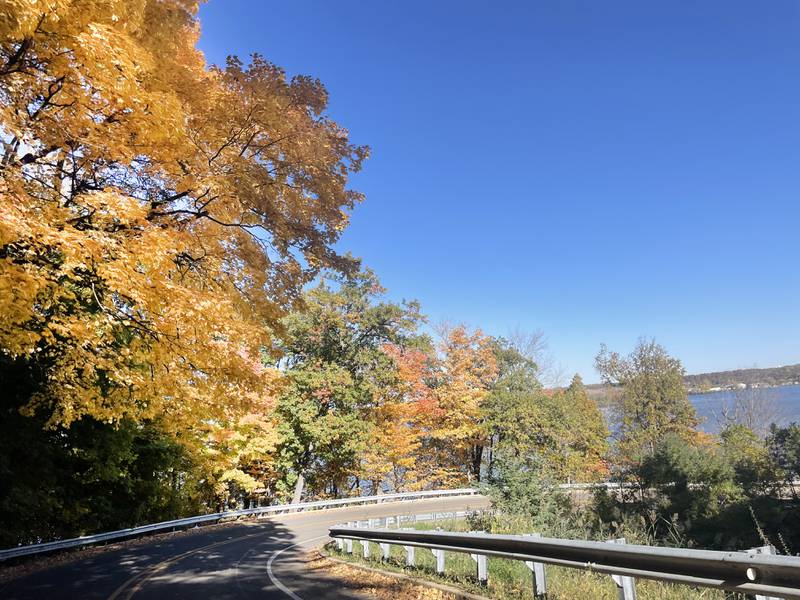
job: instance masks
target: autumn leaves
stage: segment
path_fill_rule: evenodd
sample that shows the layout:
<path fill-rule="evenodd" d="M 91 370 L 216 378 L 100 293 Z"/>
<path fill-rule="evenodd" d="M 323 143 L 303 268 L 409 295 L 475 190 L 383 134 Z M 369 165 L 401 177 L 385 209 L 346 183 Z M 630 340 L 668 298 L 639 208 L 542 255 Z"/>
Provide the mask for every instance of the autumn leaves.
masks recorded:
<path fill-rule="evenodd" d="M 285 311 L 296 304 L 301 289 L 321 268 L 351 269 L 354 263 L 331 250 L 361 194 L 346 188 L 348 174 L 359 168 L 367 149 L 351 145 L 344 130 L 322 114 L 328 96 L 319 82 L 302 76 L 288 80 L 281 69 L 256 56 L 248 66 L 232 58 L 224 68 L 207 68 L 197 44 L 196 2 L 127 0 L 12 4 L 0 7 L 0 135 L 4 144 L 0 185 L 0 268 L 2 272 L 0 342 L 8 357 L 37 363 L 43 380 L 28 409 L 49 412 L 51 425 L 67 425 L 86 416 L 109 422 L 160 418 L 177 431 L 204 421 L 231 425 L 272 393 L 277 374 L 258 365 Z"/>
<path fill-rule="evenodd" d="M 588 398 L 579 378 L 563 391 L 546 391 L 539 382 L 537 365 L 520 344 L 489 336 L 463 325 L 434 327 L 432 336 L 422 330 L 423 319 L 416 304 L 387 303 L 373 274 L 364 271 L 353 278 L 327 281 L 307 293 L 304 310 L 291 314 L 285 322 L 282 368 L 288 383 L 278 397 L 278 431 L 275 492 L 299 497 L 304 485 L 311 496 L 379 492 L 475 484 L 494 475 L 499 461 L 532 455 L 540 456 L 556 478 L 594 480 L 606 476 L 607 429 L 596 404 Z"/>

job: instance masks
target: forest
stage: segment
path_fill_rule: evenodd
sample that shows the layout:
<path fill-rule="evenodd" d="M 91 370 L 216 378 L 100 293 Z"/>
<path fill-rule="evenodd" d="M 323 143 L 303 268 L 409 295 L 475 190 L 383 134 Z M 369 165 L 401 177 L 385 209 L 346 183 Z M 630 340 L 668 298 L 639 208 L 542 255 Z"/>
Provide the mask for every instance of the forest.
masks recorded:
<path fill-rule="evenodd" d="M 484 486 L 501 512 L 534 518 L 545 532 L 646 532 L 661 543 L 731 548 L 768 539 L 789 553 L 800 542 L 795 479 L 800 477 L 800 427 L 771 428 L 765 437 L 732 420 L 717 437 L 702 433 L 685 389 L 683 365 L 652 340 L 642 339 L 628 357 L 601 347 L 595 364 L 606 383 L 622 391 L 611 411 L 602 412 L 577 375 L 561 386 L 543 384 L 543 362 L 537 335 L 492 336 L 460 322 L 429 324 L 419 303 L 390 301 L 376 274 L 336 246 L 353 212 L 365 198 L 349 184 L 370 153 L 327 113 L 328 93 L 320 80 L 287 72 L 260 55 L 211 66 L 197 48 L 199 25 L 195 0 L 121 0 L 76 2 L 5 3 L 0 14 L 0 376 L 0 547 L 50 540 L 238 506 L 466 485 Z M 573 510 L 554 484 L 608 480 L 635 483 L 633 492 L 617 498 L 599 492 L 585 511 Z"/>

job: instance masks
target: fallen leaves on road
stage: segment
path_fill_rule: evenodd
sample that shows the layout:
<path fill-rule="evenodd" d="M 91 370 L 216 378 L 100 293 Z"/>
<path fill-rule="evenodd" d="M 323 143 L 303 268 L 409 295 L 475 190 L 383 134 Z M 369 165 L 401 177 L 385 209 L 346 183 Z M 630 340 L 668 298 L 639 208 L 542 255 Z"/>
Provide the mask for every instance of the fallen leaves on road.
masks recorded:
<path fill-rule="evenodd" d="M 464 597 L 460 594 L 456 595 L 445 591 L 418 584 L 409 579 L 380 573 L 373 570 L 369 570 L 333 561 L 326 558 L 318 552 L 312 552 L 309 559 L 308 568 L 313 571 L 322 571 L 327 575 L 331 576 L 342 582 L 342 586 L 349 591 L 382 600 L 457 600 Z"/>

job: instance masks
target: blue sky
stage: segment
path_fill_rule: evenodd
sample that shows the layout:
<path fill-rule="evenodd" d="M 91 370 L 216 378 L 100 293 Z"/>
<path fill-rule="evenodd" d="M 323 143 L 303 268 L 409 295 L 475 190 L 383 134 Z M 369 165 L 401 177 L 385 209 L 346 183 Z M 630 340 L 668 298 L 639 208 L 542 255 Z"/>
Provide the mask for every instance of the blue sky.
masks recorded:
<path fill-rule="evenodd" d="M 350 130 L 353 141 L 372 146 L 372 157 L 351 183 L 366 195 L 340 245 L 376 271 L 394 299 L 417 298 L 432 320 L 462 321 L 500 336 L 515 327 L 546 332 L 552 353 L 567 372 L 580 372 L 588 382 L 598 380 L 592 362 L 601 342 L 627 352 L 639 336 L 652 336 L 680 358 L 689 372 L 800 362 L 800 5 L 795 1 L 546 2 L 420 2 L 212 0 L 201 9 L 202 47 L 211 62 L 222 63 L 226 55 L 259 52 L 291 73 L 318 76 L 330 91 L 329 115 Z"/>

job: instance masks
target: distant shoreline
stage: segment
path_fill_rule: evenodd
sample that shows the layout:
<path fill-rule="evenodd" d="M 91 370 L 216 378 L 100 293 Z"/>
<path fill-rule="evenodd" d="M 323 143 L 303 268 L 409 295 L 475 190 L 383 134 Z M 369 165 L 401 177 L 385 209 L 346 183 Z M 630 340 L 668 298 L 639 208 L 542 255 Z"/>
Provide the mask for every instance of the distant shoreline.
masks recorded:
<path fill-rule="evenodd" d="M 779 387 L 800 384 L 800 364 L 794 364 L 768 368 L 739 369 L 735 370 L 688 375 L 684 377 L 685 384 L 690 393 L 701 393 L 719 391 L 733 391 L 737 389 L 753 389 Z"/>
<path fill-rule="evenodd" d="M 688 381 L 684 381 L 687 394 L 693 396 L 700 396 L 718 393 L 728 393 L 751 390 L 766 390 L 783 388 L 795 386 L 800 386 L 800 379 L 775 382 L 753 381 L 749 383 L 737 382 L 730 382 L 722 385 L 695 387 Z M 591 384 L 586 386 L 589 396 L 601 404 L 612 402 L 623 394 L 623 390 L 620 386 L 608 384 Z"/>
<path fill-rule="evenodd" d="M 689 394 L 703 394 L 727 391 L 729 392 L 746 389 L 765 389 L 800 385 L 800 364 L 794 364 L 776 367 L 743 369 L 695 374 L 684 376 L 684 384 Z M 585 386 L 592 396 L 599 397 L 613 395 L 615 386 L 600 383 Z"/>
<path fill-rule="evenodd" d="M 725 392 L 730 392 L 760 389 L 772 389 L 784 387 L 800 386 L 800 381 L 790 381 L 790 382 L 770 384 L 741 385 L 721 387 L 716 387 L 709 389 L 700 389 L 687 387 L 687 394 L 692 395 L 702 395 Z"/>

